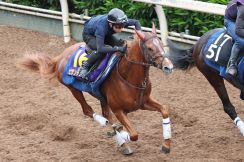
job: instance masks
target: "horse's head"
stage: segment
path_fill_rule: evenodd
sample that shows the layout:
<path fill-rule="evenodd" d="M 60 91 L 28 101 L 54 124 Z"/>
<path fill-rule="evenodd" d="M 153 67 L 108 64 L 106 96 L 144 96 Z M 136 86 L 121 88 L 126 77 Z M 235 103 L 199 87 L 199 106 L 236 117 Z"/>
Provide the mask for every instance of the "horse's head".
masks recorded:
<path fill-rule="evenodd" d="M 141 51 L 144 56 L 147 63 L 151 64 L 156 67 L 160 69 L 165 73 L 167 74 L 171 73 L 173 69 L 173 65 L 171 61 L 166 56 L 163 44 L 161 40 L 157 37 L 156 33 L 156 29 L 154 24 L 153 23 L 152 32 L 146 32 L 136 31 L 137 34 L 141 41 L 140 40 L 140 45 Z"/>

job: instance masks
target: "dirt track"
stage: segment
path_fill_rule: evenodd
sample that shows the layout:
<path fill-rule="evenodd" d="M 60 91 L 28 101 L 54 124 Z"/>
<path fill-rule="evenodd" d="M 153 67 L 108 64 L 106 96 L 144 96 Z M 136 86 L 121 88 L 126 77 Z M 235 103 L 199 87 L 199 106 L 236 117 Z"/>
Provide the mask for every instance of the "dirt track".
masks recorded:
<path fill-rule="evenodd" d="M 170 115 L 172 123 L 173 143 L 172 149 L 169 155 L 162 154 L 160 151 L 160 143 L 162 136 L 161 116 L 158 112 L 140 111 L 129 114 L 129 117 L 139 133 L 139 141 L 130 143 L 134 151 L 133 155 L 125 158 L 116 148 L 115 143 L 112 139 L 107 137 L 104 129 L 90 119 L 84 116 L 78 103 L 68 90 L 60 84 L 55 87 L 36 74 L 17 69 L 14 65 L 15 59 L 21 57 L 26 53 L 31 53 L 46 54 L 52 56 L 58 55 L 62 50 L 75 42 L 73 41 L 68 45 L 63 44 L 63 38 L 26 30 L 4 26 L 0 26 L 0 76 L 1 74 L 0 84 L 0 161 L 21 161 L 25 162 L 62 161 L 68 162 L 89 161 L 154 161 L 214 161 L 218 162 L 229 161 L 244 161 L 244 138 L 229 118 L 224 112 L 220 101 L 213 89 L 196 68 L 187 73 L 180 71 L 175 71 L 169 76 L 165 76 L 159 71 L 153 68 L 151 69 L 150 74 L 153 85 L 153 90 L 152 94 L 154 98 L 162 103 L 170 106 Z M 240 117 L 244 120 L 244 104 L 239 98 L 239 91 L 227 84 L 228 89 L 232 103 L 235 105 Z M 101 113 L 99 103 L 100 102 L 86 94 L 87 101 L 94 109 L 97 113 Z"/>

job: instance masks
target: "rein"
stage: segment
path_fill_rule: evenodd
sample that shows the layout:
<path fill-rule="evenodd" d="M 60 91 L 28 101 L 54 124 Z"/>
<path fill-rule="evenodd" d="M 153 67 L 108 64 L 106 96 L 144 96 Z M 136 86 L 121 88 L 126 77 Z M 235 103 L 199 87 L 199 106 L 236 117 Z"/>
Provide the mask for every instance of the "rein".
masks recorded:
<path fill-rule="evenodd" d="M 116 66 L 116 70 L 118 75 L 120 79 L 121 80 L 127 85 L 135 89 L 136 89 L 140 90 L 139 99 L 139 103 L 137 102 L 139 106 L 139 107 L 143 107 L 144 105 L 143 99 L 144 95 L 144 92 L 147 87 L 149 78 L 149 67 L 151 67 L 147 65 L 146 67 L 144 64 L 145 77 L 143 81 L 142 81 L 140 86 L 133 85 L 133 84 L 129 82 L 120 75 L 119 70 L 119 61 Z M 136 64 L 137 64 L 137 63 L 130 61 L 129 62 Z M 141 63 L 140 65 L 142 65 Z"/>

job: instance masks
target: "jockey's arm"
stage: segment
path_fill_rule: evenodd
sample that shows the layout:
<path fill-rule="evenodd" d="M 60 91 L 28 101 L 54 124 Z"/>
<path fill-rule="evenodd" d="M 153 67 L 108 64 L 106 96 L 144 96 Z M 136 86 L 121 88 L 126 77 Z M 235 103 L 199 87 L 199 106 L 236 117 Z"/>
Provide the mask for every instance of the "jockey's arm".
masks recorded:
<path fill-rule="evenodd" d="M 137 30 L 141 30 L 141 25 L 139 21 L 134 19 L 128 19 L 128 21 L 125 25 L 125 27 L 131 26 L 135 26 L 136 31 Z"/>
<path fill-rule="evenodd" d="M 105 46 L 104 41 L 104 39 L 99 37 L 96 37 L 97 51 L 99 53 L 105 53 L 112 52 L 112 53 L 117 51 L 119 50 L 115 47 L 107 46 Z"/>
<path fill-rule="evenodd" d="M 238 8 L 238 13 L 236 21 L 236 34 L 244 38 L 244 5 L 239 5 Z"/>

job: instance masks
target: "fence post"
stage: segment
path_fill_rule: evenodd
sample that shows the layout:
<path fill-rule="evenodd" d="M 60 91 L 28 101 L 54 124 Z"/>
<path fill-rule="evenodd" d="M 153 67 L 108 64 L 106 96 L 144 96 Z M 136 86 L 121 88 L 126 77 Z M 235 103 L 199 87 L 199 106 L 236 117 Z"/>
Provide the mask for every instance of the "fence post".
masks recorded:
<path fill-rule="evenodd" d="M 161 39 L 165 46 L 166 44 L 167 46 L 168 29 L 167 20 L 165 14 L 163 10 L 163 7 L 160 5 L 155 5 L 155 7 L 154 8 L 157 14 L 159 22 L 160 27 Z"/>
<path fill-rule="evenodd" d="M 68 7 L 67 0 L 60 0 L 61 7 L 62 13 L 63 29 L 64 38 L 64 42 L 67 43 L 70 41 L 70 34 L 69 19 L 69 12 Z"/>

